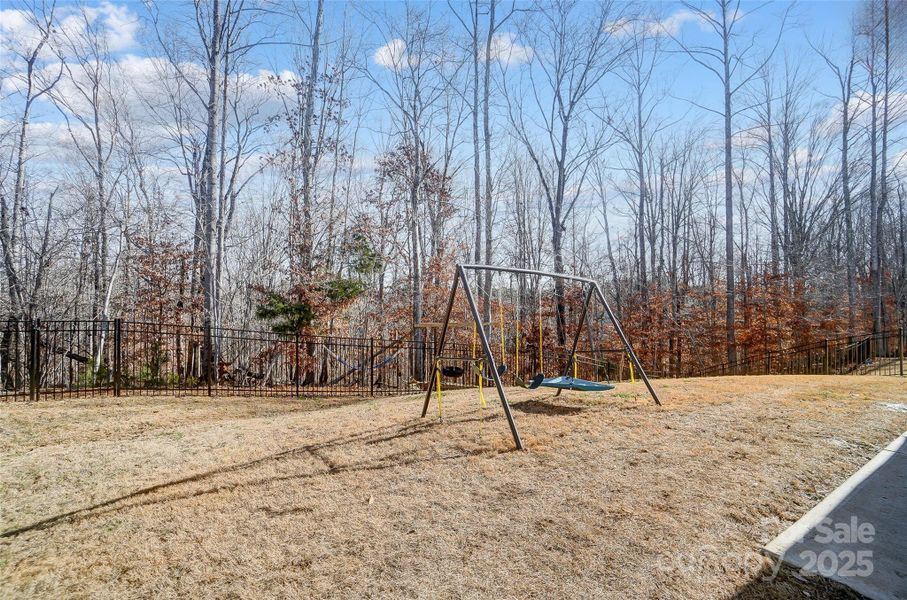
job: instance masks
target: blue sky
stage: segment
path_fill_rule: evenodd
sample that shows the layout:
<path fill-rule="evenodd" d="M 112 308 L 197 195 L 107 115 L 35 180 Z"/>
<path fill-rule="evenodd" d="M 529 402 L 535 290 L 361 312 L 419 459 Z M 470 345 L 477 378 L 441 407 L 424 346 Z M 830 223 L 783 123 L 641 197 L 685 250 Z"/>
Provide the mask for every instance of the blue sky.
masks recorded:
<path fill-rule="evenodd" d="M 743 17 L 738 26 L 743 36 L 754 36 L 753 62 L 758 63 L 774 44 L 783 14 L 788 13 L 787 24 L 774 63 L 779 66 L 786 59 L 809 75 L 810 85 L 815 89 L 814 101 L 824 103 L 821 93 L 832 93 L 834 85 L 829 72 L 809 46 L 808 40 L 819 46 L 846 51 L 850 42 L 850 28 L 857 2 L 843 1 L 805 1 L 793 5 L 786 2 L 742 2 Z M 695 130 L 701 129 L 704 137 L 718 138 L 717 117 L 691 103 L 719 110 L 721 99 L 720 85 L 715 76 L 680 53 L 668 53 L 656 77 L 666 94 L 659 109 L 664 118 Z M 131 60 L 152 57 L 157 51 L 144 27 L 147 22 L 147 12 L 140 1 L 89 3 L 111 32 L 113 54 L 119 60 Z M 376 52 L 388 41 L 372 21 L 371 15 L 380 14 L 401 18 L 405 11 L 400 3 L 363 2 L 356 4 L 328 2 L 324 38 L 335 40 L 344 14 L 348 15 L 349 25 L 359 36 L 363 57 L 378 73 L 383 68 L 375 62 Z M 374 89 L 362 87 L 360 100 L 369 112 L 357 152 L 365 160 L 381 151 L 388 142 L 389 121 L 386 106 Z M 666 22 L 675 21 L 674 34 L 692 42 L 715 41 L 695 20 L 684 18 L 685 8 L 679 3 L 665 2 L 640 5 Z M 257 49 L 250 58 L 249 71 L 257 74 L 261 69 L 279 71 L 292 67 L 291 54 L 286 47 L 272 45 Z M 161 1 L 155 5 L 165 20 L 191 26 L 191 2 Z M 422 8 L 431 8 L 433 15 L 448 23 L 452 35 L 461 35 L 462 29 L 445 2 L 415 4 Z M 276 25 L 285 28 L 274 35 L 278 39 L 291 39 L 295 33 L 290 20 L 262 23 L 260 31 L 271 33 Z M 9 9 L 0 11 L 0 32 L 5 38 L 16 34 L 16 17 Z M 35 114 L 36 122 L 60 123 L 60 114 L 46 105 Z M 511 35 L 514 44 L 527 43 L 518 37 L 516 23 L 512 22 L 502 28 L 501 33 Z M 609 99 L 613 105 L 620 105 L 620 93 L 607 89 Z M 71 12 L 75 5 L 62 3 L 61 13 Z M 496 126 L 506 129 L 505 119 L 499 115 Z M 594 8 L 592 2 L 580 5 L 580 10 Z M 744 116 L 734 126 L 738 128 L 746 126 Z M 299 9 L 313 11 L 313 5 L 300 5 Z M 514 72 L 524 65 L 515 64 L 508 67 Z M 616 80 L 605 80 L 616 90 Z M 670 41 L 666 43 L 668 49 L 677 49 Z"/>
<path fill-rule="evenodd" d="M 786 2 L 742 2 L 744 17 L 739 27 L 744 34 L 757 33 L 756 56 L 773 43 L 782 14 L 789 10 L 788 24 L 778 51 L 778 59 L 786 54 L 801 62 L 816 66 L 814 83 L 817 88 L 823 88 L 830 83 L 829 75 L 818 63 L 805 39 L 824 46 L 841 47 L 848 43 L 850 23 L 858 2 L 846 0 L 806 1 L 794 4 Z M 383 41 L 379 32 L 363 13 L 377 12 L 403 16 L 402 4 L 390 2 L 362 2 L 352 5 L 339 2 L 327 2 L 326 34 L 338 26 L 344 12 L 348 13 L 353 29 L 360 33 L 364 48 L 378 48 Z M 681 98 L 700 99 L 709 106 L 719 87 L 713 76 L 687 59 L 677 56 L 666 61 L 662 70 L 664 78 L 671 81 L 671 95 Z M 134 42 L 116 48 L 118 55 L 150 56 L 155 52 L 154 47 L 146 47 L 141 25 L 145 22 L 146 11 L 139 0 L 88 3 L 103 10 L 118 10 L 120 24 L 132 17 L 135 27 L 124 36 Z M 257 51 L 253 58 L 258 67 L 279 70 L 290 66 L 289 54 L 285 48 L 270 46 Z M 179 21 L 191 17 L 191 3 L 165 0 L 155 5 L 164 17 Z M 649 2 L 641 5 L 667 19 L 685 10 L 679 2 Z M 434 14 L 449 22 L 452 32 L 458 33 L 460 25 L 451 14 L 446 2 L 417 3 L 416 6 L 431 6 Z M 706 37 L 695 22 L 685 21 L 678 33 L 695 42 Z M 285 38 L 293 35 L 293 31 L 284 31 L 277 35 Z M 59 3 L 63 10 L 72 3 Z M 512 24 L 504 30 L 516 28 Z"/>

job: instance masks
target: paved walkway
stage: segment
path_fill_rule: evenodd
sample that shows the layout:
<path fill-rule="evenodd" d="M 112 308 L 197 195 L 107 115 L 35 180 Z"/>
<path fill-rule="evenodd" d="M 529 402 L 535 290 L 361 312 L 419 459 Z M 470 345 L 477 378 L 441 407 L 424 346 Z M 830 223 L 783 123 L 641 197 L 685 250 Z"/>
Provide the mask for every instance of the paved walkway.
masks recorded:
<path fill-rule="evenodd" d="M 765 547 L 765 553 L 796 568 L 828 577 L 873 600 L 907 600 L 907 431 L 896 439 L 815 507 Z"/>

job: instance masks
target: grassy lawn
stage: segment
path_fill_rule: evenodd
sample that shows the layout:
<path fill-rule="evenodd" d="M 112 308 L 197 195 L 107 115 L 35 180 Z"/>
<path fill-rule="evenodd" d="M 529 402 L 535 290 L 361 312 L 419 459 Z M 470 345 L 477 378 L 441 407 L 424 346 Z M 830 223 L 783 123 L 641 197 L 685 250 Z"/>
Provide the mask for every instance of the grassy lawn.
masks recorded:
<path fill-rule="evenodd" d="M 495 393 L 486 391 L 489 407 L 481 409 L 475 390 L 444 393 L 444 421 L 439 423 L 434 399 L 428 419 L 419 419 L 422 396 L 325 402 L 292 399 L 139 397 L 0 404 L 0 597 L 285 597 L 694 598 L 846 598 L 843 592 L 784 575 L 772 583 L 762 582 L 761 546 L 787 527 L 907 427 L 907 413 L 895 410 L 907 401 L 907 384 L 898 378 L 788 376 L 657 381 L 665 406 L 655 407 L 641 384 L 619 386 L 615 392 L 593 393 L 511 390 L 515 416 L 529 451 L 515 452 Z"/>

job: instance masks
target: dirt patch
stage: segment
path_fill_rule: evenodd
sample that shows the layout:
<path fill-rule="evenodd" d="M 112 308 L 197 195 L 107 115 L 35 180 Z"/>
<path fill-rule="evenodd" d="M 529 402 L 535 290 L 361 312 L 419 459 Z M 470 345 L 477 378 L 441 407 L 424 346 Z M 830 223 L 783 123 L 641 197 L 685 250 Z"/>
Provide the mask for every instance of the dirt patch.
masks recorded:
<path fill-rule="evenodd" d="M 907 403 L 903 379 L 877 377 L 732 377 L 658 382 L 664 406 L 654 406 L 641 385 L 623 385 L 607 393 L 509 391 L 528 452 L 516 452 L 494 392 L 483 410 L 473 390 L 444 393 L 444 420 L 418 418 L 423 398 L 365 399 L 336 406 L 287 399 L 150 397 L 5 404 L 0 414 L 0 597 L 259 597 L 265 589 L 270 596 L 339 597 L 530 597 L 673 598 L 838 597 L 836 591 L 788 577 L 778 584 L 764 582 L 760 547 L 802 515 L 907 426 L 907 414 L 884 408 L 883 403 Z"/>

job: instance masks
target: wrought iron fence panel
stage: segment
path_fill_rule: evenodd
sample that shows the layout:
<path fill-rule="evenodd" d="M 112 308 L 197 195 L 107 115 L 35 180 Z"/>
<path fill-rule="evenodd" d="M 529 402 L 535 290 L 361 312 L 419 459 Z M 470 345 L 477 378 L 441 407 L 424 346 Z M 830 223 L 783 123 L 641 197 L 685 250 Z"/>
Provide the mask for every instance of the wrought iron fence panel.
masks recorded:
<path fill-rule="evenodd" d="M 138 394 L 283 396 L 388 396 L 416 393 L 436 384 L 433 343 L 403 338 L 392 339 L 283 334 L 260 330 L 229 328 L 210 328 L 210 343 L 206 343 L 206 329 L 199 324 L 141 322 L 118 320 L 91 320 L 8 321 L 0 334 L 0 399 Z M 689 372 L 690 376 L 762 374 L 820 374 L 905 376 L 904 354 L 907 340 L 903 330 L 856 336 L 844 336 L 778 351 L 767 352 Z M 622 381 L 634 376 L 623 349 L 578 348 L 574 357 L 546 350 L 539 356 L 538 347 L 527 343 L 518 354 L 512 344 L 494 345 L 495 362 L 506 364 L 505 385 L 529 380 L 536 372 L 551 375 L 566 372 L 588 380 Z M 488 379 L 490 365 L 482 365 L 477 349 L 469 342 L 447 344 L 441 362 L 443 387 L 476 387 L 481 376 Z"/>

